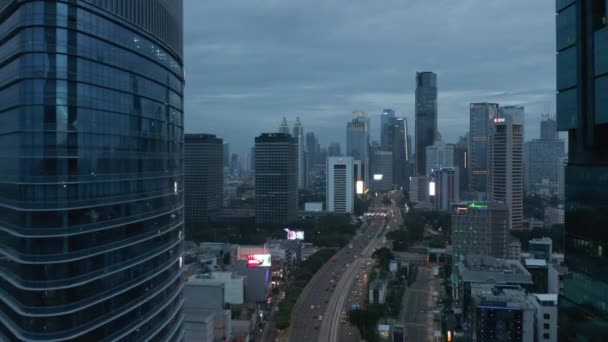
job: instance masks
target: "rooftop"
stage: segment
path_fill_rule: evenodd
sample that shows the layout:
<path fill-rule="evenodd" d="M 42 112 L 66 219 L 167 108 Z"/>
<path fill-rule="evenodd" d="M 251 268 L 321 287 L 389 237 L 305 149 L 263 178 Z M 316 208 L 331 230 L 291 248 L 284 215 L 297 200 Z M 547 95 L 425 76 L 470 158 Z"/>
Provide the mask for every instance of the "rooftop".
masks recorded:
<path fill-rule="evenodd" d="M 505 284 L 533 284 L 532 276 L 519 261 L 495 258 L 488 256 L 469 255 L 462 261 L 458 265 L 458 272 L 462 281 L 476 283 Z"/>
<path fill-rule="evenodd" d="M 498 303 L 504 304 L 508 308 L 531 308 L 531 304 L 527 299 L 527 295 L 524 289 L 517 287 L 502 287 L 489 284 L 475 284 L 471 286 L 471 296 L 478 301 L 478 305 L 483 306 L 484 304 L 494 306 Z"/>

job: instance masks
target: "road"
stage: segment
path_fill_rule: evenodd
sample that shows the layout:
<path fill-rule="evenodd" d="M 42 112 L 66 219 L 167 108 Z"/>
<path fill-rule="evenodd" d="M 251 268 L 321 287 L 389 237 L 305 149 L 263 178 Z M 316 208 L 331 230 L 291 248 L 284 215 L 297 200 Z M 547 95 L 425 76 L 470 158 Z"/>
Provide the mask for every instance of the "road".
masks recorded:
<path fill-rule="evenodd" d="M 372 242 L 371 236 L 375 236 L 384 225 L 385 217 L 377 215 L 369 218 L 367 226 L 359 231 L 351 241 L 351 243 L 336 253 L 334 261 L 330 261 L 321 268 L 310 281 L 302 293 L 298 302 L 294 308 L 294 312 L 289 330 L 278 338 L 278 341 L 301 342 L 319 341 L 319 330 L 326 317 L 326 312 L 332 308 L 330 301 L 333 293 L 346 272 L 360 257 L 361 252 Z M 380 197 L 373 201 L 372 208 L 382 208 Z"/>
<path fill-rule="evenodd" d="M 435 329 L 439 329 L 438 323 L 434 322 L 432 311 L 434 308 L 434 301 L 431 293 L 438 290 L 438 282 L 433 276 L 432 266 L 419 266 L 416 280 L 410 287 L 406 289 L 403 311 L 404 325 L 408 341 L 431 341 L 433 337 L 433 333 Z"/>
<path fill-rule="evenodd" d="M 363 249 L 360 256 L 344 274 L 337 287 L 330 301 L 330 308 L 327 312 L 321 328 L 320 337 L 319 341 L 328 341 L 332 342 L 339 341 L 359 341 L 360 337 L 357 329 L 349 324 L 341 324 L 342 316 L 350 310 L 353 303 L 363 304 L 365 296 L 367 296 L 367 283 L 362 281 L 367 271 L 365 268 L 374 250 L 385 246 L 390 247 L 384 237 L 387 230 L 397 228 L 401 221 L 400 211 L 396 205 L 396 200 L 399 195 L 396 191 L 388 195 L 392 201 L 391 205 L 387 207 L 381 205 L 380 210 L 386 210 L 390 213 L 386 227 L 382 227 L 378 233 L 369 235 L 370 242 L 365 249 Z M 377 206 L 375 210 L 379 210 Z"/>
<path fill-rule="evenodd" d="M 341 320 L 343 313 L 350 309 L 347 306 L 347 298 L 351 296 L 352 292 L 350 290 L 356 281 L 356 275 L 360 272 L 362 264 L 366 263 L 372 252 L 376 248 L 380 247 L 383 241 L 383 236 L 376 234 L 362 251 L 360 256 L 345 270 L 344 274 L 339 281 L 335 291 L 331 297 L 326 315 L 326 319 L 324 319 L 322 323 L 318 341 L 343 341 L 339 337 L 339 333 L 341 326 Z"/>

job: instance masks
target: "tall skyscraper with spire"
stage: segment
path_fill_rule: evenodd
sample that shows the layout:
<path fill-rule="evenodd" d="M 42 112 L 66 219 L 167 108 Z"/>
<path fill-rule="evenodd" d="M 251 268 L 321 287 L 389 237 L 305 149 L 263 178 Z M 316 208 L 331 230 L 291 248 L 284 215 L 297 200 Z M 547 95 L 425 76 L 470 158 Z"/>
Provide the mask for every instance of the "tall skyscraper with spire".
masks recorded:
<path fill-rule="evenodd" d="M 287 119 L 284 117 L 283 116 L 281 124 L 279 128 L 279 133 L 281 133 L 290 134 L 289 125 L 288 127 Z"/>
<path fill-rule="evenodd" d="M 306 145 L 303 126 L 302 125 L 299 117 L 297 117 L 293 129 L 293 136 L 296 140 L 298 145 L 298 158 L 298 188 L 305 188 L 307 185 L 307 178 L 306 155 Z"/>
<path fill-rule="evenodd" d="M 416 72 L 416 79 L 415 102 L 415 125 L 416 171 L 418 175 L 425 175 L 426 171 L 426 148 L 434 143 L 437 132 L 437 99 L 438 95 L 437 84 L 437 77 L 435 73 L 431 72 Z"/>

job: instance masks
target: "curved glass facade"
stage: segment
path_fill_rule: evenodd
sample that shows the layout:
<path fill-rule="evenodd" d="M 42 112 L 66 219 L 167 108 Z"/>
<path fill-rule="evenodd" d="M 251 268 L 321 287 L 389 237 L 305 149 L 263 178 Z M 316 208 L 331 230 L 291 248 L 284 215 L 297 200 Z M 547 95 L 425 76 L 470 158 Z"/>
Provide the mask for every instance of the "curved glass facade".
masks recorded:
<path fill-rule="evenodd" d="M 183 176 L 182 165 L 183 133 L 182 0 L 80 1 L 0 1 L 0 147 L 0 243 L 0 340 L 61 341 L 159 340 L 168 341 L 181 339 L 183 208 Z"/>

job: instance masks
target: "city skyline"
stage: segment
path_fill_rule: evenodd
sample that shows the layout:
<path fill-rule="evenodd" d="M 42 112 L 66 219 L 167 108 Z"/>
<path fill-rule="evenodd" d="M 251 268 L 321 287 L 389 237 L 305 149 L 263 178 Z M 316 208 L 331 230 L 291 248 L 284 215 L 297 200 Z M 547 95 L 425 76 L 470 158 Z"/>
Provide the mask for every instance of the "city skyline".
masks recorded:
<path fill-rule="evenodd" d="M 233 149 L 244 156 L 257 134 L 275 128 L 283 116 L 293 119 L 299 115 L 306 130 L 316 132 L 322 146 L 336 140 L 345 146 L 345 134 L 332 135 L 351 119 L 352 110 L 369 112 L 372 139 L 379 137 L 382 108 L 393 108 L 398 116 L 406 116 L 413 126 L 414 110 L 415 71 L 429 70 L 437 73 L 440 84 L 439 95 L 438 128 L 445 141 L 453 143 L 468 130 L 469 102 L 494 102 L 503 105 L 521 105 L 527 108 L 525 138 L 537 138 L 540 115 L 555 112 L 554 3 L 521 1 L 505 3 L 470 1 L 458 4 L 442 1 L 436 3 L 391 1 L 366 4 L 349 4 L 346 13 L 340 9 L 347 5 L 342 0 L 314 7 L 303 4 L 267 2 L 253 5 L 238 0 L 213 4 L 185 1 L 185 58 L 188 62 L 185 103 L 187 132 L 206 132 L 216 134 L 232 144 Z M 426 30 L 413 30 L 430 14 L 445 25 L 425 25 Z M 238 16 L 241 26 L 217 19 Z M 511 25 L 511 17 L 518 17 L 518 26 Z M 499 40 L 503 47 L 489 49 Z M 378 58 L 378 51 L 392 51 L 385 54 Z M 262 26 L 258 19 L 262 14 L 265 19 Z M 370 32 L 367 25 L 373 25 L 375 30 Z M 335 33 L 325 37 L 322 32 Z M 202 19 L 209 25 L 199 25 Z"/>

